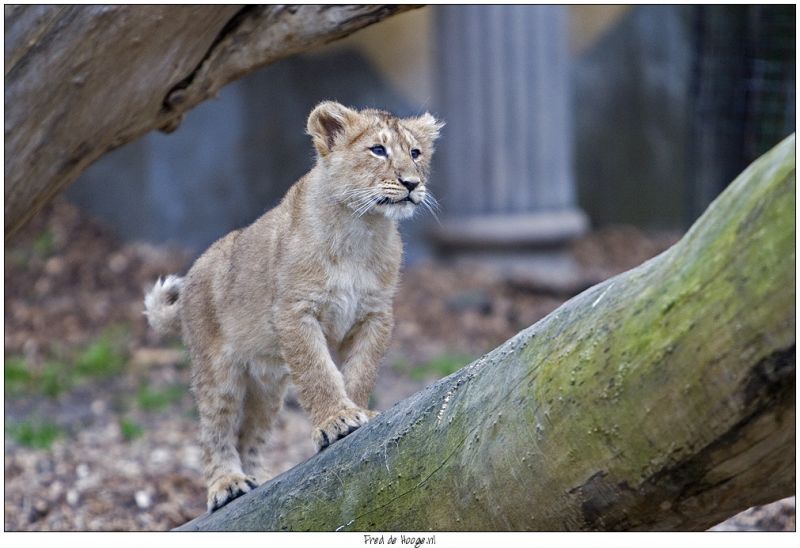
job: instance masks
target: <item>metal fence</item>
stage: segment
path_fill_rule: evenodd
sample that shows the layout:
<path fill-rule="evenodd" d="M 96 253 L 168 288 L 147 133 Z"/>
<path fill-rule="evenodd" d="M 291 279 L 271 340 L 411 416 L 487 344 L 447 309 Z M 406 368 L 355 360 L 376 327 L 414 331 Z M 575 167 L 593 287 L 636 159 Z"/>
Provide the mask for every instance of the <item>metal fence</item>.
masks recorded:
<path fill-rule="evenodd" d="M 747 6 L 695 6 L 690 13 L 694 42 L 694 61 L 690 86 L 691 125 L 689 142 L 692 167 L 688 181 L 688 212 L 693 219 L 702 212 L 711 200 L 750 163 L 795 130 L 795 6 L 751 5 Z"/>

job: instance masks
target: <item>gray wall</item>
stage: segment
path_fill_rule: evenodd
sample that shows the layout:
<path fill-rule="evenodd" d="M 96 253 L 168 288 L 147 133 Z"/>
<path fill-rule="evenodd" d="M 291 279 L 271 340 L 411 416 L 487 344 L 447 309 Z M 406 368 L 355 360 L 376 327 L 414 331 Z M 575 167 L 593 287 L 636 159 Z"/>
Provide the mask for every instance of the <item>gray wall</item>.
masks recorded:
<path fill-rule="evenodd" d="M 306 117 L 316 103 L 325 99 L 335 99 L 352 106 L 386 108 L 402 116 L 418 113 L 419 109 L 410 105 L 395 93 L 359 54 L 347 51 L 313 56 L 296 56 L 270 66 L 224 88 L 217 99 L 202 104 L 190 111 L 177 131 L 168 135 L 152 133 L 103 157 L 84 174 L 67 192 L 69 198 L 111 225 L 125 238 L 178 243 L 199 252 L 228 231 L 246 225 L 278 203 L 290 185 L 313 166 L 314 154 L 310 139 L 305 133 Z M 425 250 L 415 244 L 415 227 L 406 227 L 411 241 L 408 255 L 413 258 Z"/>
<path fill-rule="evenodd" d="M 591 49 L 574 61 L 572 69 L 576 169 L 580 205 L 588 213 L 594 224 L 629 223 L 647 227 L 671 228 L 684 224 L 687 200 L 689 119 L 690 112 L 689 91 L 692 56 L 691 30 L 687 10 L 682 6 L 649 6 L 635 8 Z"/>

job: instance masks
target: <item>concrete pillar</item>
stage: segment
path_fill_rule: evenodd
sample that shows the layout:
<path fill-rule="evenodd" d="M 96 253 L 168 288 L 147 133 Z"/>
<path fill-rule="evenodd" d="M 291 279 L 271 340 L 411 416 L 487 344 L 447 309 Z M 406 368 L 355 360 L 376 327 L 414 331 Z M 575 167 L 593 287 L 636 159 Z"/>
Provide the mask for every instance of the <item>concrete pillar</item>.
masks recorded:
<path fill-rule="evenodd" d="M 577 207 L 572 154 L 572 128 L 570 116 L 569 54 L 567 40 L 567 8 L 560 6 L 521 6 L 468 5 L 470 6 L 436 6 L 437 70 L 437 113 L 448 123 L 438 148 L 437 183 L 443 206 L 442 225 L 435 233 L 436 240 L 445 250 L 538 249 L 564 243 L 585 231 L 588 225 L 586 215 Z"/>

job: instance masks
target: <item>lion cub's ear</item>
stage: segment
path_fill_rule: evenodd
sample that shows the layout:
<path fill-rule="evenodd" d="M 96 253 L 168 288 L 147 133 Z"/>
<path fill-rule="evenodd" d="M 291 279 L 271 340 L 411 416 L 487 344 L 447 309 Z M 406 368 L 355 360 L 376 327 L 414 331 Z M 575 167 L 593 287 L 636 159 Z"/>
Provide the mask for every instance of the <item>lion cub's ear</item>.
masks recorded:
<path fill-rule="evenodd" d="M 419 134 L 429 140 L 430 145 L 439 137 L 440 131 L 445 125 L 445 123 L 437 120 L 429 113 L 427 112 L 421 116 L 415 118 L 411 118 L 407 120 L 408 125 Z"/>
<path fill-rule="evenodd" d="M 320 155 L 324 156 L 328 154 L 333 146 L 338 135 L 342 133 L 347 126 L 353 124 L 359 116 L 358 112 L 332 101 L 324 101 L 316 106 L 310 114 L 307 123 L 307 132 L 312 138 L 315 146 Z"/>

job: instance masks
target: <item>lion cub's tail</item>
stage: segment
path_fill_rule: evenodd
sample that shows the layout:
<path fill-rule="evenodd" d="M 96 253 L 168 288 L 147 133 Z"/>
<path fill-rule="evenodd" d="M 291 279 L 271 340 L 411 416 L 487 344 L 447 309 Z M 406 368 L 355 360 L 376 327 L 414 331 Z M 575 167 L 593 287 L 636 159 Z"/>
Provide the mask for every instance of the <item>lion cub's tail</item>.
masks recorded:
<path fill-rule="evenodd" d="M 180 294 L 183 287 L 184 278 L 172 275 L 168 275 L 163 281 L 159 278 L 150 291 L 146 293 L 144 301 L 145 307 L 145 314 L 151 327 L 160 334 L 164 335 L 178 332 L 180 327 L 180 319 L 179 315 L 180 307 Z"/>

